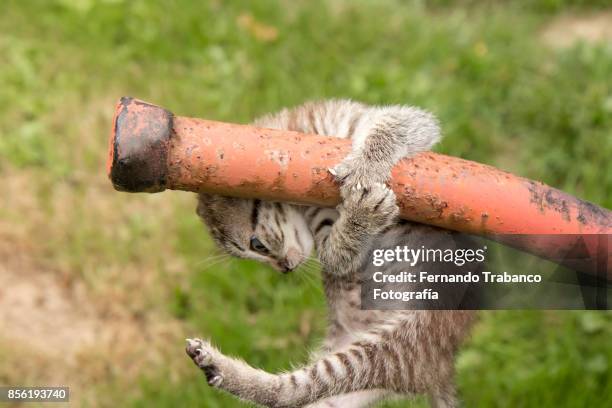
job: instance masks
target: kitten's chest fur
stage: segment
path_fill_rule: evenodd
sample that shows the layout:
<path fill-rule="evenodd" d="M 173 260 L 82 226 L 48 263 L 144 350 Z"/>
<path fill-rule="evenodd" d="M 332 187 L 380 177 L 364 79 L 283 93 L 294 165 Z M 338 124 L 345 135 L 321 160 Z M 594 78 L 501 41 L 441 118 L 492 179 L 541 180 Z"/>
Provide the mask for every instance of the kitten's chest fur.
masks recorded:
<path fill-rule="evenodd" d="M 458 244 L 456 235 L 448 231 L 402 220 L 377 236 L 373 237 L 367 246 L 363 248 L 364 261 L 354 274 L 339 275 L 322 269 L 322 279 L 327 300 L 329 318 L 327 344 L 331 349 L 345 346 L 356 340 L 354 335 L 360 335 L 366 332 L 375 331 L 390 324 L 400 331 L 409 331 L 413 321 L 418 320 L 418 329 L 433 336 L 447 329 L 438 321 L 429 319 L 437 313 L 420 310 L 402 310 L 406 305 L 399 301 L 394 303 L 395 310 L 376 310 L 362 309 L 362 283 L 376 271 L 385 271 L 389 273 L 397 273 L 404 271 L 417 273 L 423 266 L 434 272 L 436 268 L 443 268 L 440 264 L 411 266 L 410 264 L 399 262 L 390 262 L 380 267 L 374 266 L 372 260 L 372 252 L 376 249 L 393 249 L 405 246 L 409 248 L 444 248 L 453 247 Z M 470 311 L 455 313 L 463 317 L 452 323 L 459 332 L 466 330 L 474 313 Z M 400 285 L 394 284 L 386 284 L 387 289 L 405 291 L 420 290 L 420 284 L 404 283 Z M 443 269 L 437 272 L 443 274 Z M 397 324 L 402 321 L 407 324 Z"/>
<path fill-rule="evenodd" d="M 405 317 L 414 312 L 403 310 L 365 310 L 361 308 L 361 292 L 362 282 L 366 275 L 371 272 L 370 258 L 366 256 L 362 266 L 358 272 L 341 276 L 322 270 L 322 279 L 328 307 L 328 339 L 330 348 L 342 347 L 356 340 L 354 334 L 361 333 L 377 328 L 398 317 Z M 410 241 L 410 236 L 413 231 L 423 226 L 402 221 L 373 239 L 368 247 L 362 249 L 369 252 L 380 247 L 390 248 Z"/>
<path fill-rule="evenodd" d="M 327 346 L 333 349 L 344 347 L 355 340 L 354 333 L 362 333 L 383 323 L 385 319 L 389 317 L 390 311 L 366 310 L 361 310 L 361 286 L 357 279 L 338 280 L 333 278 L 323 270 L 323 281 L 328 307 L 328 342 Z"/>

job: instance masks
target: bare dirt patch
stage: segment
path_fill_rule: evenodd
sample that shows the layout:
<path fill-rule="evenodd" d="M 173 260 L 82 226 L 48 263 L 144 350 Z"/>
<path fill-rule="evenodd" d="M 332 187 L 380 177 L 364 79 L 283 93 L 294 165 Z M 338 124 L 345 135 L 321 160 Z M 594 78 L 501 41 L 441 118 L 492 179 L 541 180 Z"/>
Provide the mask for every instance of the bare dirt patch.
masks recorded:
<path fill-rule="evenodd" d="M 109 384 L 118 379 L 127 386 L 140 374 L 170 360 L 168 353 L 180 349 L 180 336 L 184 331 L 177 322 L 155 315 L 134 315 L 115 306 L 112 311 L 95 301 L 84 284 L 78 281 L 67 283 L 57 271 L 45 270 L 43 266 L 25 256 L 14 256 L 20 251 L 9 250 L 5 245 L 0 251 L 2 258 L 0 262 L 0 350 L 0 383 L 20 385 L 47 385 L 58 384 L 70 386 L 72 401 L 87 400 L 93 405 L 104 405 L 95 386 L 101 384 Z"/>
<path fill-rule="evenodd" d="M 595 14 L 581 16 L 571 15 L 567 15 L 556 18 L 543 29 L 541 35 L 542 40 L 548 45 L 554 48 L 566 48 L 571 46 L 578 42 L 583 42 L 591 44 L 604 43 L 608 43 L 612 42 L 612 10 Z"/>
<path fill-rule="evenodd" d="M 184 370 L 191 368 L 184 360 L 182 345 L 187 328 L 164 311 L 163 304 L 167 282 L 154 273 L 155 265 L 166 259 L 164 269 L 172 278 L 184 270 L 179 258 L 166 246 L 162 246 L 163 235 L 155 233 L 144 247 L 136 247 L 134 253 L 146 254 L 159 247 L 159 257 L 138 257 L 134 260 L 109 257 L 115 246 L 104 247 L 100 242 L 117 242 L 117 248 L 134 238 L 147 243 L 147 238 L 116 232 L 135 207 L 126 207 L 123 196 L 113 194 L 105 183 L 100 183 L 97 175 L 83 174 L 82 188 L 71 187 L 72 181 L 51 183 L 50 191 L 44 190 L 44 173 L 37 170 L 3 168 L 3 193 L 0 197 L 0 384 L 29 385 L 66 385 L 71 387 L 71 399 L 76 405 L 85 400 L 89 406 L 112 406 L 115 401 L 104 401 L 104 388 L 111 387 L 124 391 L 126 396 L 137 391 L 134 383 L 140 375 L 155 372 L 161 365 L 175 377 Z M 171 213 L 168 201 L 143 198 L 134 202 L 142 208 L 143 217 L 161 216 L 160 223 L 170 224 Z M 96 244 L 80 253 L 75 253 L 88 238 Z"/>
<path fill-rule="evenodd" d="M 50 355 L 66 358 L 67 364 L 74 356 L 72 352 L 80 347 L 93 346 L 103 322 L 96 318 L 96 311 L 88 301 L 81 284 L 71 288 L 63 287 L 52 271 L 46 271 L 35 268 L 31 261 L 21 257 L 11 257 L 0 263 L 0 278 L 2 285 L 0 289 L 0 331 L 5 339 L 13 338 L 28 343 L 29 346 L 41 349 Z"/>

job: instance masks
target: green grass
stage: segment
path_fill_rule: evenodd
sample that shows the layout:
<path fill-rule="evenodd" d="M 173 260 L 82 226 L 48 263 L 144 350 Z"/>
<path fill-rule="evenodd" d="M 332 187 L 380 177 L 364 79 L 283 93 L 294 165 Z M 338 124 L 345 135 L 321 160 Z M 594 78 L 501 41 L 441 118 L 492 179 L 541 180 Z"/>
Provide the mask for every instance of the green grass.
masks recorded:
<path fill-rule="evenodd" d="M 316 276 L 285 278 L 253 262 L 234 261 L 206 267 L 213 246 L 195 217 L 192 198 L 178 193 L 164 205 L 173 219 L 171 227 L 125 209 L 117 224 L 102 225 L 85 194 L 87 183 L 106 184 L 103 168 L 113 99 L 126 94 L 154 102 L 181 114 L 244 123 L 257 115 L 311 99 L 346 97 L 371 103 L 407 103 L 430 109 L 440 118 L 445 138 L 438 151 L 498 166 L 515 173 L 543 181 L 605 207 L 612 207 L 612 47 L 583 44 L 559 51 L 544 47 L 538 38 L 541 27 L 561 11 L 592 11 L 586 1 L 473 2 L 437 1 L 427 8 L 425 1 L 259 1 L 161 2 L 109 0 L 19 1 L 5 0 L 0 17 L 0 170 L 31 173 L 41 212 L 55 215 L 48 198 L 60 184 L 74 191 L 73 223 L 62 224 L 58 241 L 40 243 L 50 262 L 63 266 L 88 283 L 103 263 L 134 266 L 145 262 L 168 285 L 144 301 L 145 306 L 158 308 L 194 331 L 177 336 L 208 335 L 222 350 L 268 370 L 287 369 L 307 358 L 307 348 L 315 346 L 325 327 L 324 301 Z M 458 384 L 466 406 L 612 406 L 612 316 L 607 312 L 486 312 L 459 360 Z M 197 371 L 187 369 L 172 378 L 162 365 L 156 372 L 143 372 L 128 395 L 110 383 L 99 398 L 139 406 L 241 406 L 237 401 L 208 388 Z M 174 280 L 167 254 L 180 258 L 185 271 Z M 0 218 L 16 217 L 9 209 L 0 209 Z M 106 188 L 97 200 L 117 194 Z M 603 1 L 590 4 L 601 8 Z"/>

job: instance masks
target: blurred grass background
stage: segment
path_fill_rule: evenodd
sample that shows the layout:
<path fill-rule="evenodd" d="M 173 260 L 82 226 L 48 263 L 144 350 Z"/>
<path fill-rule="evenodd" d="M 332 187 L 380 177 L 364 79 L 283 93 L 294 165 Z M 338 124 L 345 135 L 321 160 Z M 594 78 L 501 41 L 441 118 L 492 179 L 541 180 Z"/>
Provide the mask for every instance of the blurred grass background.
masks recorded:
<path fill-rule="evenodd" d="M 580 20 L 612 22 L 608 0 L 436 1 L 240 1 L 4 0 L 0 17 L 0 174 L 5 188 L 0 205 L 0 383 L 18 385 L 71 384 L 75 406 L 242 406 L 235 400 L 211 389 L 183 353 L 183 338 L 208 335 L 223 350 L 267 370 L 282 370 L 304 361 L 323 333 L 325 322 L 324 300 L 316 274 L 308 273 L 284 277 L 256 263 L 218 258 L 194 212 L 195 201 L 191 194 L 133 195 L 114 193 L 105 175 L 106 147 L 115 100 L 127 94 L 162 105 L 179 114 L 243 123 L 258 115 L 310 99 L 348 97 L 370 103 L 403 103 L 425 107 L 440 117 L 445 138 L 438 151 L 490 164 L 545 182 L 608 208 L 612 207 L 612 37 L 589 35 L 574 42 Z M 485 312 L 458 361 L 458 383 L 465 406 L 504 407 L 612 406 L 612 316 L 608 312 Z"/>

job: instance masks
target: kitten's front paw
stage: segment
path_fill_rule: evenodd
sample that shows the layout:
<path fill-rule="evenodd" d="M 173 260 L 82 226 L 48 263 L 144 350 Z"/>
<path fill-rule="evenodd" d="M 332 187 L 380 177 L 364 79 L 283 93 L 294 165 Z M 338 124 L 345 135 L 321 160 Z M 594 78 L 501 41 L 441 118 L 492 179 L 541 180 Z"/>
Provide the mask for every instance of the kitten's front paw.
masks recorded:
<path fill-rule="evenodd" d="M 385 183 L 390 177 L 391 166 L 382 162 L 373 163 L 360 157 L 353 157 L 350 155 L 339 164 L 328 170 L 335 180 L 341 184 L 342 188 L 350 190 L 360 186 L 372 185 L 379 183 Z"/>
<path fill-rule="evenodd" d="M 381 231 L 395 222 L 399 214 L 399 209 L 396 202 L 396 197 L 393 191 L 384 184 L 380 183 L 375 183 L 364 186 L 358 185 L 350 189 L 346 188 L 341 189 L 343 201 L 340 207 L 340 211 L 345 213 L 350 218 L 351 222 L 372 232 L 376 232 Z"/>
<path fill-rule="evenodd" d="M 191 357 L 194 362 L 204 373 L 207 379 L 208 384 L 212 386 L 217 387 L 221 385 L 223 381 L 223 376 L 216 364 L 214 364 L 213 357 L 216 351 L 209 343 L 199 339 L 187 339 L 186 353 Z"/>

